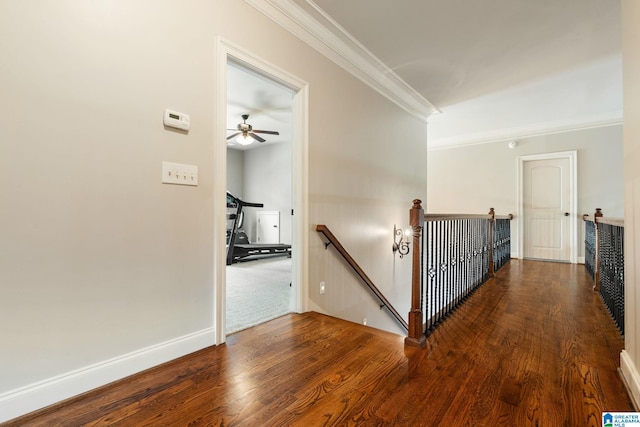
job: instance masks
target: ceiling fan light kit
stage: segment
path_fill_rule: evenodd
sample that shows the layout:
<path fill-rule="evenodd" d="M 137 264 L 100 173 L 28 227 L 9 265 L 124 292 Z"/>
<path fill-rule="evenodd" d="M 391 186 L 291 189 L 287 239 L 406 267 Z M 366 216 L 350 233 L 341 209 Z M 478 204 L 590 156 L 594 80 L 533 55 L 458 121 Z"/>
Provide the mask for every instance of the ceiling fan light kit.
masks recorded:
<path fill-rule="evenodd" d="M 249 145 L 255 141 L 262 142 L 267 141 L 256 133 L 261 133 L 275 135 L 279 135 L 279 132 L 275 131 L 253 129 L 252 125 L 245 122 L 249 117 L 248 113 L 242 115 L 243 122 L 237 125 L 237 129 L 228 129 L 226 130 L 236 131 L 236 132 L 227 137 L 228 142 L 234 138 L 237 143 L 241 145 Z"/>
<path fill-rule="evenodd" d="M 252 144 L 255 140 L 250 136 L 245 134 L 240 134 L 235 140 L 238 144 L 243 145 L 248 145 Z"/>

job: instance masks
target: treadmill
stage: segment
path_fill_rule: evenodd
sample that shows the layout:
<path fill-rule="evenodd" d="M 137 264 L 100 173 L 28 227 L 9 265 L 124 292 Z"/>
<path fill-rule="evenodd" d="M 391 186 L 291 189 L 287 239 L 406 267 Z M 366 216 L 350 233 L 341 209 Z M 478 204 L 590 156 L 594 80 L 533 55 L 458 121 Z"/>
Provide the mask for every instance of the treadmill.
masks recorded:
<path fill-rule="evenodd" d="M 287 244 L 268 244 L 250 243 L 246 234 L 241 228 L 244 216 L 243 207 L 253 207 L 262 208 L 265 204 L 246 202 L 238 198 L 227 192 L 226 200 L 227 210 L 227 224 L 232 223 L 231 227 L 227 226 L 227 253 L 226 264 L 230 265 L 239 261 L 247 257 L 271 255 L 282 255 L 291 256 L 291 245 Z"/>

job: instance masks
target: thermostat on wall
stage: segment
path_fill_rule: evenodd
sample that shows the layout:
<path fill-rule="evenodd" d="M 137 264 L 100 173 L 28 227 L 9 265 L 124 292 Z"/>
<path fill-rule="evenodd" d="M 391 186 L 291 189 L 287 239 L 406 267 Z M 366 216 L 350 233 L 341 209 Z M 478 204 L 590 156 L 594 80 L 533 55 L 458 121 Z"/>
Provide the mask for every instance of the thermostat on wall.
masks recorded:
<path fill-rule="evenodd" d="M 164 115 L 164 119 L 163 121 L 165 126 L 176 128 L 188 131 L 190 126 L 190 119 L 189 115 L 182 113 L 166 109 Z"/>

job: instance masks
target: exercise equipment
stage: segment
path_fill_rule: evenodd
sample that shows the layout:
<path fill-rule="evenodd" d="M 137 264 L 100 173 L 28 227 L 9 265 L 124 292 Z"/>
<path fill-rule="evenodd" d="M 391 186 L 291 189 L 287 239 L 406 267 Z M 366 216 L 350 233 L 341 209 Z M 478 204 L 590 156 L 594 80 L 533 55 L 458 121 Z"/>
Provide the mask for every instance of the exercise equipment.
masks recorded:
<path fill-rule="evenodd" d="M 230 265 L 244 258 L 252 256 L 279 255 L 284 255 L 291 256 L 291 245 L 287 244 L 264 244 L 250 243 L 246 233 L 241 229 L 244 219 L 243 207 L 253 207 L 262 208 L 265 204 L 246 202 L 238 198 L 227 192 L 226 200 L 227 210 L 227 255 L 226 264 Z"/>

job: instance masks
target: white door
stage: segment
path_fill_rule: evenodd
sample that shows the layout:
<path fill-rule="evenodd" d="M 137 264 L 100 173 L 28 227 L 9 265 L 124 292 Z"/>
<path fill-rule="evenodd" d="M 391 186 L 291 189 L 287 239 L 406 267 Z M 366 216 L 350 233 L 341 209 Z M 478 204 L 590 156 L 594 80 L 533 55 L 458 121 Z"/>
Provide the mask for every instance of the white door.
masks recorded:
<path fill-rule="evenodd" d="M 567 157 L 554 158 L 525 161 L 523 165 L 523 184 L 524 258 L 571 262 L 572 188 L 571 158 Z"/>
<path fill-rule="evenodd" d="M 257 230 L 256 234 L 257 238 L 257 243 L 266 244 L 275 244 L 280 243 L 280 236 L 279 211 L 257 211 Z"/>

